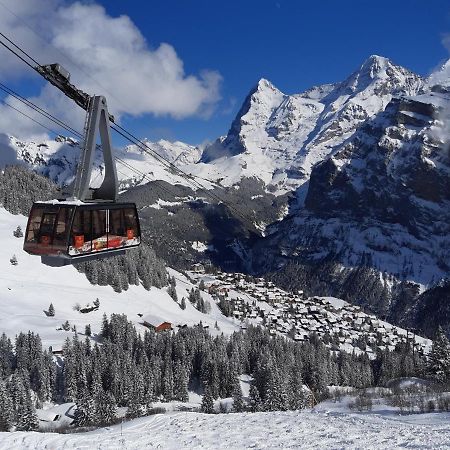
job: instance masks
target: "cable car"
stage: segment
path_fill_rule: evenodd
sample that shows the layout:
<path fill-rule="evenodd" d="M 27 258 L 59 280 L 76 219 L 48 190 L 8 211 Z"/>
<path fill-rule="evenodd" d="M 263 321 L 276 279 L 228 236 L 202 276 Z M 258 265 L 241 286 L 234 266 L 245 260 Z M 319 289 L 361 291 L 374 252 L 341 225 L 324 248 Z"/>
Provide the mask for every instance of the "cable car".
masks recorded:
<path fill-rule="evenodd" d="M 32 255 L 40 255 L 43 263 L 52 266 L 60 266 L 92 259 L 97 259 L 124 253 L 126 249 L 139 246 L 141 239 L 140 225 L 135 203 L 117 203 L 118 189 L 118 182 L 110 135 L 109 121 L 114 122 L 114 117 L 108 113 L 106 99 L 102 96 L 90 96 L 70 84 L 70 74 L 60 65 L 40 66 L 46 78 L 87 111 L 83 145 L 74 182 L 62 199 L 34 203 L 29 216 L 23 249 Z M 99 188 L 90 188 L 92 168 L 96 147 L 101 148 L 105 165 L 104 178 Z M 101 147 L 97 145 L 97 131 L 101 139 Z"/>
<path fill-rule="evenodd" d="M 41 256 L 47 262 L 60 262 L 53 265 L 61 265 L 89 259 L 88 256 L 110 256 L 124 253 L 125 249 L 138 246 L 141 240 L 140 227 L 136 206 L 132 203 L 101 203 L 63 202 L 52 201 L 34 203 L 29 218 L 25 236 L 24 249 L 28 253 Z"/>

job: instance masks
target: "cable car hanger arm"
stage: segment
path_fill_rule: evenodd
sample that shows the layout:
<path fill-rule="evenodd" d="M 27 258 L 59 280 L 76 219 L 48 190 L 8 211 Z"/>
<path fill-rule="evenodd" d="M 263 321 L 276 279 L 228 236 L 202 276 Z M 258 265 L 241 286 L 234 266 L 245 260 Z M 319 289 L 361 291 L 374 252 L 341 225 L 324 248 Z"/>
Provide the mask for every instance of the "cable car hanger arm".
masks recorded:
<path fill-rule="evenodd" d="M 73 100 L 84 110 L 88 111 L 90 99 L 93 97 L 79 89 L 74 85 L 70 83 L 70 73 L 59 64 L 52 64 L 48 65 L 39 65 L 34 68 L 39 74 L 62 92 L 68 97 Z M 114 115 L 108 114 L 109 121 L 114 122 Z"/>
<path fill-rule="evenodd" d="M 70 81 L 70 73 L 59 64 L 52 64 L 48 65 L 39 65 L 34 68 L 37 72 L 71 99 L 87 112 L 84 130 L 84 140 L 75 180 L 69 188 L 71 192 L 64 195 L 83 201 L 94 201 L 102 200 L 115 202 L 118 194 L 118 184 L 117 173 L 112 152 L 109 122 L 114 122 L 114 117 L 109 114 L 105 97 L 96 95 L 92 96 L 76 88 Z M 92 166 L 95 154 L 97 131 L 99 132 L 101 140 L 103 157 L 105 165 L 105 174 L 104 179 L 100 187 L 95 189 L 89 187 L 91 178 Z"/>

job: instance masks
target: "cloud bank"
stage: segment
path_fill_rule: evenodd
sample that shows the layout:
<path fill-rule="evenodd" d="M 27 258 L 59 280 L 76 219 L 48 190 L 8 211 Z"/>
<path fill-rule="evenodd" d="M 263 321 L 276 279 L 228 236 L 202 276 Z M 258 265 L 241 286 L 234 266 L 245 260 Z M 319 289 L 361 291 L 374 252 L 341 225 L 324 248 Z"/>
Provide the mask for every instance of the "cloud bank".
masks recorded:
<path fill-rule="evenodd" d="M 190 75 L 185 73 L 183 62 L 170 44 L 162 43 L 154 49 L 149 45 L 140 31 L 127 16 L 110 17 L 103 7 L 93 3 L 68 3 L 61 0 L 0 0 L 0 28 L 4 34 L 10 37 L 42 64 L 59 62 L 71 72 L 71 81 L 78 87 L 91 94 L 106 95 L 111 112 L 119 118 L 125 114 L 139 116 L 146 114 L 163 115 L 179 119 L 191 116 L 207 116 L 214 110 L 214 106 L 220 99 L 221 76 L 217 71 L 205 70 L 198 74 Z M 47 85 L 32 100 L 75 126 L 80 127 L 84 119 L 84 113 L 55 89 Z M 0 48 L 0 80 L 6 83 L 19 78 L 32 79 L 32 70 L 5 50 Z M 42 132 L 37 125 L 29 123 L 25 125 L 23 120 L 18 121 L 17 113 L 0 104 L 0 131 L 23 136 Z M 6 98 L 9 103 L 16 103 L 10 98 Z"/>

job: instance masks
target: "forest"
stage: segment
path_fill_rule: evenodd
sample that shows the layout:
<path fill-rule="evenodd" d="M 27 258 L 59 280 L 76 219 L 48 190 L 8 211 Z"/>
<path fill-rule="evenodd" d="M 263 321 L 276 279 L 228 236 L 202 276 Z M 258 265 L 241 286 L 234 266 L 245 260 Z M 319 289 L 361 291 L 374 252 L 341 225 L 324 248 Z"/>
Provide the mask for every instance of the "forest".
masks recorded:
<path fill-rule="evenodd" d="M 100 335 L 93 338 L 76 333 L 65 341 L 62 357 L 55 357 L 49 349 L 43 349 L 40 337 L 32 332 L 20 333 L 13 342 L 3 334 L 0 339 L 0 430 L 38 430 L 36 410 L 45 402 L 73 402 L 77 405 L 73 427 L 99 426 L 114 423 L 117 419 L 117 407 L 127 407 L 126 418 L 133 418 L 153 413 L 153 402 L 188 401 L 190 390 L 203 394 L 201 410 L 207 413 L 214 413 L 214 399 L 233 397 L 233 411 L 266 411 L 302 409 L 328 396 L 328 386 L 352 386 L 358 388 L 386 385 L 390 379 L 409 376 L 430 377 L 442 383 L 448 383 L 450 379 L 450 346 L 443 332 L 437 337 L 428 359 L 413 352 L 408 345 L 399 346 L 393 351 L 381 351 L 373 361 L 366 356 L 331 351 L 312 333 L 309 342 L 298 343 L 280 336 L 271 336 L 265 328 L 252 326 L 228 336 L 213 336 L 201 325 L 172 332 L 157 333 L 148 329 L 142 336 L 125 315 L 112 314 L 110 318 L 104 316 Z M 240 374 L 251 374 L 252 380 L 249 397 L 244 399 L 239 380 Z"/>

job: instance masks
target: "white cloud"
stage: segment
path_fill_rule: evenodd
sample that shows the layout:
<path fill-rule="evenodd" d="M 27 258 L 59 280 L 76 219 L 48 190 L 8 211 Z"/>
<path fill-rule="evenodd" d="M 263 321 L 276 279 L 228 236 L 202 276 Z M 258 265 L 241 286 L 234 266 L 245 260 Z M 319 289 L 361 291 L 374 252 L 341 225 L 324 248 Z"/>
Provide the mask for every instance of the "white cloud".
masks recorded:
<path fill-rule="evenodd" d="M 218 72 L 205 70 L 196 75 L 185 74 L 183 63 L 172 46 L 166 43 L 150 48 L 143 35 L 127 16 L 110 17 L 103 7 L 95 4 L 65 3 L 61 0 L 0 0 L 3 4 L 18 16 L 11 14 L 0 5 L 0 30 L 15 41 L 42 64 L 59 62 L 71 72 L 71 81 L 80 88 L 91 94 L 106 95 L 111 112 L 119 117 L 125 114 L 136 116 L 151 113 L 155 115 L 169 115 L 175 118 L 182 118 L 190 116 L 209 116 L 220 99 L 221 76 Z M 83 122 L 83 112 L 57 92 L 56 88 L 46 86 L 34 100 L 42 106 L 51 109 L 52 113 L 67 120 L 74 121 L 78 129 Z M 0 78 L 4 81 L 30 76 L 30 69 L 16 58 L 0 49 Z M 12 133 L 17 129 L 22 133 L 29 132 L 29 126 L 14 126 L 14 119 L 7 116 L 15 113 L 2 106 L 0 110 L 0 130 Z M 38 37 L 32 30 L 36 30 L 51 46 Z"/>

